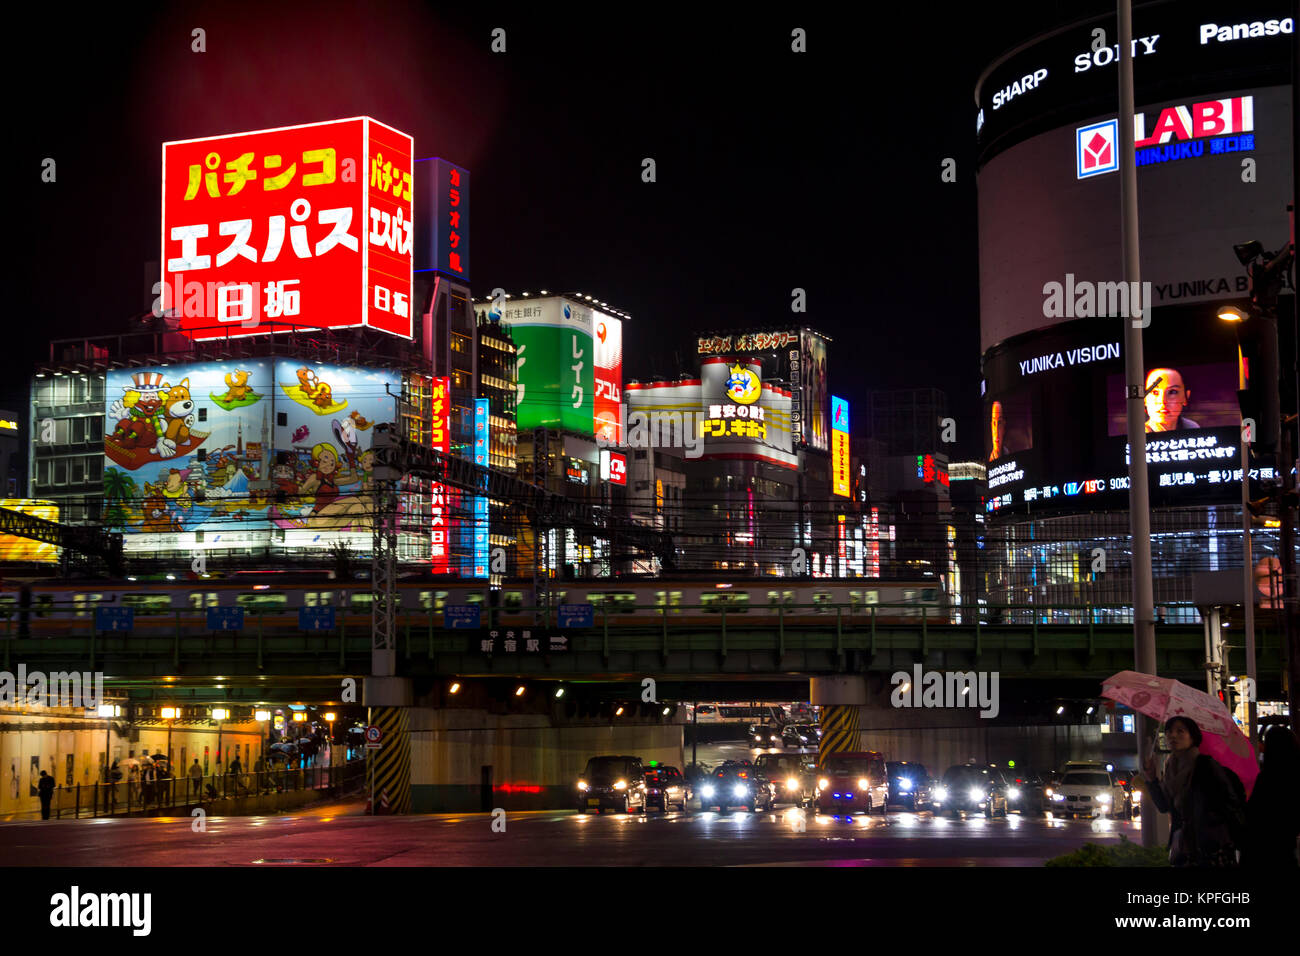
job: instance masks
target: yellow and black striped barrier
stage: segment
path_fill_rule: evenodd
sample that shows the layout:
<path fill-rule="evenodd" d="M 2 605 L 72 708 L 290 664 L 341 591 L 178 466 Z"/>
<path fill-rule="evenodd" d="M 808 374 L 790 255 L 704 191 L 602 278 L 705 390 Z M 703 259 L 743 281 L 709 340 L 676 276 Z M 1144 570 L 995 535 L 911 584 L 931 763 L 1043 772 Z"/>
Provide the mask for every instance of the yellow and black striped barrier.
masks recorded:
<path fill-rule="evenodd" d="M 372 707 L 371 722 L 382 730 L 382 748 L 367 751 L 373 782 L 374 814 L 404 814 L 410 812 L 411 796 L 409 713 L 405 707 Z"/>
<path fill-rule="evenodd" d="M 859 705 L 823 705 L 821 719 L 822 737 L 819 743 L 818 758 L 818 766 L 823 765 L 827 757 L 835 753 L 856 752 L 859 748 Z"/>

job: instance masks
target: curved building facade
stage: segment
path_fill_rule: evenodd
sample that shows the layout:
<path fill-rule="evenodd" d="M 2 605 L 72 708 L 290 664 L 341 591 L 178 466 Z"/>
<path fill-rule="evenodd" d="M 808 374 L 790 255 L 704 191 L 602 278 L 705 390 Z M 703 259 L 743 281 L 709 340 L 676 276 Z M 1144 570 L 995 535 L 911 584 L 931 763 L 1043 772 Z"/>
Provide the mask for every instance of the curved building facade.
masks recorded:
<path fill-rule="evenodd" d="M 1296 28 L 1285 0 L 1224 5 L 1193 2 L 1138 4 L 1134 11 L 1135 128 L 1142 284 L 1122 283 L 1118 109 L 1118 31 L 1114 14 L 1072 23 L 1011 50 L 988 67 L 976 86 L 983 422 L 989 493 L 984 506 L 996 541 L 987 582 L 990 602 L 1052 606 L 1132 603 L 1127 546 L 1128 470 L 1124 381 L 1124 317 L 1140 311 L 1148 323 L 1143 334 L 1156 600 L 1171 617 L 1193 617 L 1191 574 L 1241 565 L 1241 473 L 1236 332 L 1216 316 L 1223 305 L 1249 305 L 1248 281 L 1233 245 L 1257 239 L 1265 250 L 1281 250 L 1292 236 L 1288 207 L 1293 191 L 1293 104 L 1290 66 Z M 1283 360 L 1283 409 L 1296 407 L 1291 357 L 1295 295 L 1288 286 L 1278 300 Z M 1256 457 L 1250 464 L 1254 498 L 1280 477 L 1273 458 Z M 1256 559 L 1276 553 L 1276 539 L 1265 532 L 1255 538 Z"/>

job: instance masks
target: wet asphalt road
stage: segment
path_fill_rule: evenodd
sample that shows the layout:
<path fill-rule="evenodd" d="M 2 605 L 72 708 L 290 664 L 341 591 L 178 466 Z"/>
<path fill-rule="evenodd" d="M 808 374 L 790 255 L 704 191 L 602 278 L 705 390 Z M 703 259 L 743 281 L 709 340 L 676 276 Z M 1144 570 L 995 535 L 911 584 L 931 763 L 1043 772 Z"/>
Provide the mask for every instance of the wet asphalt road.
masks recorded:
<path fill-rule="evenodd" d="M 1112 842 L 1122 833 L 1140 842 L 1139 821 L 1048 820 L 1045 816 L 1016 814 L 991 820 L 978 815 L 957 819 L 903 811 L 843 820 L 778 806 L 775 811 L 688 812 L 584 815 L 571 811 L 510 812 L 505 818 L 505 832 L 494 832 L 490 814 L 437 814 L 402 817 L 367 817 L 361 803 L 352 802 L 280 816 L 207 818 L 205 832 L 195 832 L 189 818 L 36 821 L 0 824 L 0 859 L 8 866 L 275 866 L 298 865 L 381 866 L 696 866 L 701 865 L 1034 866 L 1089 842 Z"/>

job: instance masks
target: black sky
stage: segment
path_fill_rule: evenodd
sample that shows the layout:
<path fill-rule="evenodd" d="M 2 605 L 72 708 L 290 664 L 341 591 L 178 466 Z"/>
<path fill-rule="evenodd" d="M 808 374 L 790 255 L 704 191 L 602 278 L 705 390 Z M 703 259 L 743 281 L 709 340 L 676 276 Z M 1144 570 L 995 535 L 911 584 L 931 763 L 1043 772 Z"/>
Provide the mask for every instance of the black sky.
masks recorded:
<path fill-rule="evenodd" d="M 831 386 L 860 408 L 871 388 L 934 386 L 946 389 L 963 434 L 975 446 L 978 387 L 979 344 L 974 172 L 974 82 L 989 60 L 1049 25 L 1097 10 L 1099 3 L 932 4 L 844 11 L 698 12 L 693 5 L 606 5 L 594 13 L 569 5 L 438 7 L 412 3 L 136 4 L 29 23 L 5 38 L 16 138 L 7 155 L 16 302 L 9 316 L 0 402 L 24 406 L 31 365 L 45 355 L 48 338 L 113 332 L 145 309 L 144 264 L 158 258 L 161 141 L 367 114 L 413 134 L 418 156 L 443 155 L 473 171 L 473 290 L 583 290 L 634 315 L 625 335 L 625 378 L 676 371 L 694 329 L 788 324 L 791 287 L 807 290 L 807 323 L 832 335 Z M 792 28 L 807 29 L 808 53 L 790 52 Z M 506 29 L 506 54 L 490 52 L 492 28 Z M 657 183 L 640 181 L 644 157 L 657 161 Z M 57 183 L 41 183 L 41 162 L 57 161 Z M 207 53 L 191 52 L 193 28 L 206 30 Z M 941 162 L 956 159 L 957 183 L 941 182 Z"/>

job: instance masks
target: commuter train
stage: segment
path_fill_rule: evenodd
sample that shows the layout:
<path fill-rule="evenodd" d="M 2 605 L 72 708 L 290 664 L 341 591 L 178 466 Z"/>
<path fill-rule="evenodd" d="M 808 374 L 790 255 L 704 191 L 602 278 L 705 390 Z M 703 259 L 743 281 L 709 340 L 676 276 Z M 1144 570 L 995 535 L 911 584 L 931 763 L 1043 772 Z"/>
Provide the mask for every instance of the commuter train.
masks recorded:
<path fill-rule="evenodd" d="M 93 626 L 95 608 L 132 608 L 135 631 L 167 632 L 182 623 L 188 629 L 204 630 L 207 608 L 244 608 L 246 628 L 297 630 L 299 608 L 332 606 L 336 622 L 349 629 L 369 627 L 373 595 L 368 581 L 345 581 L 268 571 L 236 574 L 225 578 L 154 581 L 5 582 L 0 588 L 0 636 L 83 633 Z M 724 613 L 729 626 L 823 624 L 838 615 L 845 626 L 866 626 L 874 615 L 881 622 L 926 618 L 936 622 L 948 620 L 947 597 L 936 581 L 895 582 L 861 578 L 817 581 L 697 578 L 693 579 L 609 579 L 552 581 L 549 593 L 553 619 L 555 604 L 592 604 L 596 627 L 650 626 L 666 618 L 674 625 L 697 623 L 717 626 Z M 509 626 L 540 623 L 533 581 L 506 581 L 496 592 L 480 582 L 407 578 L 399 582 L 398 625 L 442 627 L 445 606 L 478 604 L 494 613 L 493 623 Z"/>

